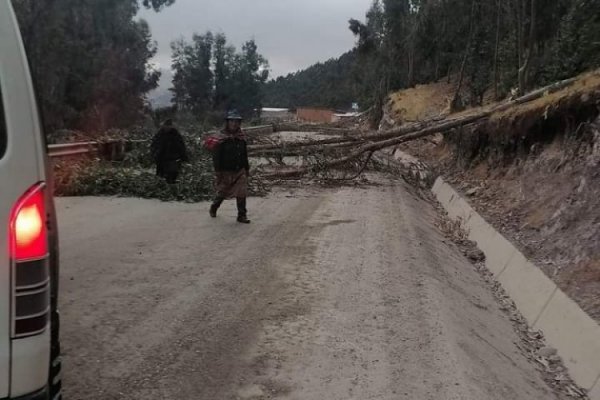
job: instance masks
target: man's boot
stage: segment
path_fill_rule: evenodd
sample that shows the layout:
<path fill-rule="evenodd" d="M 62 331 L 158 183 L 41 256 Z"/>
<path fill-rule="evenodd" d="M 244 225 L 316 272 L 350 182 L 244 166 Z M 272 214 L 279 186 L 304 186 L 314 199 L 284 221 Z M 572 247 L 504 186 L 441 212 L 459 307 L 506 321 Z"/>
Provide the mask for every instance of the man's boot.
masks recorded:
<path fill-rule="evenodd" d="M 247 218 L 246 199 L 247 198 L 237 198 L 236 201 L 237 201 L 238 215 L 237 221 L 240 223 L 250 224 L 248 223 L 252 222 Z"/>
<path fill-rule="evenodd" d="M 210 207 L 209 213 L 212 218 L 216 218 L 217 216 L 217 212 L 219 208 L 224 200 L 224 198 L 220 197 L 216 197 Z"/>

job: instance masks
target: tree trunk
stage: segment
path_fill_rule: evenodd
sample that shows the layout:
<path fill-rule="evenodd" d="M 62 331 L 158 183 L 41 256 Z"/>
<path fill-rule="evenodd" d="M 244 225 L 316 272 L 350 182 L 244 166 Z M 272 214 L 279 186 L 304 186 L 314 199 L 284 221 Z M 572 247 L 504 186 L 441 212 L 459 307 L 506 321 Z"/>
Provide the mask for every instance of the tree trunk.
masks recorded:
<path fill-rule="evenodd" d="M 536 0 L 531 0 L 531 14 L 530 21 L 529 44 L 528 55 L 526 72 L 525 77 L 526 81 L 526 85 L 525 90 L 530 86 L 531 66 L 533 63 L 532 59 L 533 59 L 536 42 L 537 17 L 536 4 Z"/>
<path fill-rule="evenodd" d="M 526 45 L 523 44 L 523 61 L 520 65 L 518 73 L 519 85 L 519 89 L 520 93 L 524 93 L 528 89 L 529 85 L 530 68 L 533 50 L 535 43 L 536 19 L 536 0 L 530 0 L 531 10 L 530 9 L 529 32 Z M 524 42 L 525 30 L 524 23 L 522 23 L 522 44 Z M 526 3 L 523 3 L 523 10 L 526 6 Z M 525 9 L 521 14 L 525 15 Z"/>
<path fill-rule="evenodd" d="M 436 83 L 440 78 L 441 60 L 440 52 L 441 54 L 441 48 L 443 47 L 442 42 L 446 38 L 447 24 L 447 14 L 444 10 L 443 15 L 441 34 L 437 39 L 437 51 L 435 51 L 435 79 Z"/>
<path fill-rule="evenodd" d="M 497 0 L 497 16 L 496 37 L 495 41 L 494 62 L 494 101 L 497 101 L 499 99 L 498 86 L 499 77 L 498 70 L 499 46 L 500 37 L 501 13 L 501 0 Z"/>
<path fill-rule="evenodd" d="M 455 94 L 451 103 L 451 111 L 455 111 L 461 108 L 460 103 L 460 92 L 461 92 L 464 79 L 464 75 L 467 63 L 471 48 L 474 30 L 474 17 L 476 6 L 476 0 L 472 0 L 471 6 L 470 21 L 469 36 L 467 41 L 467 45 L 464 53 L 460 71 L 459 74 L 459 78 Z"/>
<path fill-rule="evenodd" d="M 518 75 L 519 71 L 522 64 L 523 56 L 523 21 L 522 2 L 525 0 L 517 0 L 515 3 L 516 32 L 517 63 L 516 67 Z M 521 85 L 519 81 L 519 92 L 521 89 Z"/>
<path fill-rule="evenodd" d="M 407 86 L 409 87 L 413 87 L 414 83 L 414 50 L 411 48 L 409 48 L 408 55 L 408 69 Z"/>

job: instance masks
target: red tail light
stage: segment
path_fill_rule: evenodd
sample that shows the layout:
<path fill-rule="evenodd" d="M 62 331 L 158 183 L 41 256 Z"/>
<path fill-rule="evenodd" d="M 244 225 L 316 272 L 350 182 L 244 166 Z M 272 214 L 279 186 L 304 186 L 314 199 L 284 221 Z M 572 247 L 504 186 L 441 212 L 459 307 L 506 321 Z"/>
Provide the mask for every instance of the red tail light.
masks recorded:
<path fill-rule="evenodd" d="M 13 209 L 10 227 L 10 241 L 11 249 L 10 253 L 14 261 L 20 261 L 43 258 L 48 254 L 48 241 L 46 223 L 45 201 L 44 194 L 44 184 L 38 184 L 25 193 L 17 203 Z"/>
<path fill-rule="evenodd" d="M 12 210 L 9 229 L 10 235 L 9 243 L 12 266 L 13 283 L 12 288 L 13 297 L 12 308 L 12 338 L 20 338 L 40 334 L 47 330 L 50 305 L 50 280 L 48 258 L 49 247 L 48 242 L 47 220 L 45 202 L 45 185 L 41 183 L 29 189 L 17 202 Z"/>

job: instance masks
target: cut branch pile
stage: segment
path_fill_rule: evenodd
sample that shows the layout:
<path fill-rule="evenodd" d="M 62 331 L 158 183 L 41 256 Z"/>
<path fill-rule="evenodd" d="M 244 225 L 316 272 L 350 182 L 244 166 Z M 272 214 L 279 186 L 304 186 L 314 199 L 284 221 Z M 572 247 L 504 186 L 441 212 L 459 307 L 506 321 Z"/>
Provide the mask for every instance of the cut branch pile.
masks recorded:
<path fill-rule="evenodd" d="M 539 118 L 545 118 L 549 109 L 558 110 L 562 107 L 570 107 L 581 105 L 600 104 L 600 69 L 574 78 L 564 80 L 536 90 L 521 97 L 459 113 L 381 131 L 362 132 L 357 130 L 335 129 L 338 136 L 325 139 L 263 144 L 249 146 L 249 152 L 254 157 L 275 157 L 281 161 L 284 157 L 306 156 L 320 154 L 322 161 L 315 165 L 308 164 L 290 169 L 265 172 L 262 177 L 270 179 L 297 178 L 309 173 L 325 169 L 334 169 L 359 159 L 364 155 L 436 134 L 449 132 L 455 129 L 481 125 L 492 117 L 496 120 L 503 120 L 506 125 L 506 129 L 510 129 L 510 125 L 514 119 L 519 117 L 519 112 L 531 112 L 532 107 L 539 114 Z M 332 134 L 331 128 L 326 133 Z"/>

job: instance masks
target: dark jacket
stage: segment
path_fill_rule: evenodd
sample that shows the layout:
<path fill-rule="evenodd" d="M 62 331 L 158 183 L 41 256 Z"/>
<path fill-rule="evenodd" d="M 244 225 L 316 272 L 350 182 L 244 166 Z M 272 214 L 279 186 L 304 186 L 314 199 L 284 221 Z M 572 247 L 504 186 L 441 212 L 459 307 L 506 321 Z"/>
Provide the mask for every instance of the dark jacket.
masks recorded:
<path fill-rule="evenodd" d="M 172 161 L 188 161 L 187 150 L 182 136 L 174 127 L 162 127 L 155 136 L 152 142 L 151 149 L 152 157 L 157 164 Z"/>
<path fill-rule="evenodd" d="M 227 137 L 221 141 L 213 153 L 213 161 L 215 172 L 237 172 L 243 169 L 249 172 L 249 164 L 246 140 L 239 136 L 227 135 Z"/>

